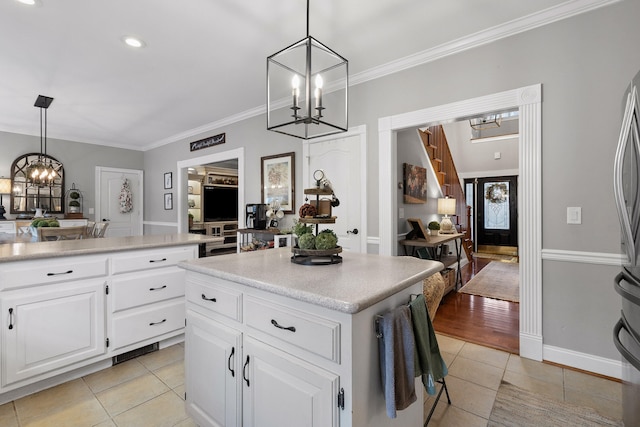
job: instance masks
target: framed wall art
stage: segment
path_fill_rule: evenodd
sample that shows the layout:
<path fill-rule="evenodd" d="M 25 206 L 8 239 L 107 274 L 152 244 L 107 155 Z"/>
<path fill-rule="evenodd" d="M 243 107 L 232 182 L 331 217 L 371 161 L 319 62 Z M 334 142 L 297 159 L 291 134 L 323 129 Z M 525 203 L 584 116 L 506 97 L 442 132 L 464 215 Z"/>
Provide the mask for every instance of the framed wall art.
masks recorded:
<path fill-rule="evenodd" d="M 273 202 L 278 201 L 284 213 L 293 213 L 295 200 L 295 153 L 291 152 L 261 158 L 261 183 L 262 187 L 261 191 L 262 199 L 262 203 L 269 205 Z"/>
<path fill-rule="evenodd" d="M 172 193 L 165 193 L 164 196 L 164 209 L 167 210 L 172 210 L 173 208 L 173 206 Z"/>
<path fill-rule="evenodd" d="M 172 172 L 166 172 L 168 173 L 164 173 L 164 189 L 171 189 L 172 187 Z"/>
<path fill-rule="evenodd" d="M 403 187 L 404 189 L 403 198 L 404 204 L 415 204 L 426 203 L 427 199 L 426 170 L 425 168 L 404 163 Z"/>

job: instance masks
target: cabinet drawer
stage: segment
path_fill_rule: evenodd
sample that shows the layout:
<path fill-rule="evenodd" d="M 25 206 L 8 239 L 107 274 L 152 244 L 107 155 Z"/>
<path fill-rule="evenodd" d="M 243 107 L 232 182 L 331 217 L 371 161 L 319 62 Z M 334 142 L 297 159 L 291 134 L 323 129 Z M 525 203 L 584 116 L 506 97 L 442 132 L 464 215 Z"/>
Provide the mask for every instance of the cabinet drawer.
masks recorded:
<path fill-rule="evenodd" d="M 208 276 L 198 276 L 207 278 L 207 280 L 196 279 L 192 276 L 188 276 L 186 291 L 186 300 L 213 312 L 217 313 L 237 321 L 242 321 L 242 292 L 236 290 L 230 287 L 222 285 L 216 281 L 225 281 Z"/>
<path fill-rule="evenodd" d="M 44 284 L 73 281 L 87 278 L 104 276 L 108 274 L 107 263 L 107 257 L 100 257 L 78 258 L 69 257 L 59 258 L 52 258 L 44 260 L 36 260 L 10 264 L 0 270 L 0 288 L 4 289 L 22 287 L 38 284 Z"/>
<path fill-rule="evenodd" d="M 340 363 L 340 323 L 322 318 L 265 300 L 248 295 L 245 304 L 245 317 L 247 325 L 251 327 L 335 362 Z"/>
<path fill-rule="evenodd" d="M 111 292 L 112 294 L 112 304 L 111 311 L 116 312 L 135 307 L 170 299 L 184 296 L 185 287 L 184 284 L 186 271 L 177 267 L 171 267 L 150 272 L 134 273 L 124 276 L 117 276 L 112 282 Z"/>
<path fill-rule="evenodd" d="M 113 273 L 116 274 L 135 271 L 171 266 L 183 261 L 195 258 L 195 249 L 192 247 L 179 247 L 177 248 L 166 248 L 155 250 L 150 250 L 131 252 L 120 255 L 113 256 Z"/>
<path fill-rule="evenodd" d="M 155 304 L 145 308 L 130 310 L 113 316 L 112 321 L 112 330 L 114 349 L 120 348 L 158 336 L 175 331 L 184 329 L 185 323 L 185 306 L 183 298 L 167 302 Z"/>

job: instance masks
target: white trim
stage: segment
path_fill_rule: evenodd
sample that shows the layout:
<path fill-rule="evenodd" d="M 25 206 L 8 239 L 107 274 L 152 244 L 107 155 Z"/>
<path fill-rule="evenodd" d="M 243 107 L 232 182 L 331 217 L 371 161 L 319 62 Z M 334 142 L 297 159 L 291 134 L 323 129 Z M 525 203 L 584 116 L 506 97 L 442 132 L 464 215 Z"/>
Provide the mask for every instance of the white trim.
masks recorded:
<path fill-rule="evenodd" d="M 620 266 L 629 260 L 625 255 L 621 254 L 573 251 L 552 249 L 542 249 L 541 254 L 543 260 L 548 260 L 566 262 L 570 262 L 599 265 Z"/>
<path fill-rule="evenodd" d="M 309 149 L 309 145 L 318 142 L 323 142 L 352 137 L 360 137 L 360 181 L 361 185 L 360 198 L 360 202 L 361 206 L 359 222 L 360 252 L 367 253 L 367 235 L 368 231 L 367 208 L 368 204 L 367 191 L 367 129 L 366 124 L 354 127 L 350 127 L 347 132 L 336 135 L 330 135 L 325 137 L 315 138 L 312 140 L 307 140 L 303 142 L 303 169 L 303 188 L 307 188 L 311 186 L 308 173 L 306 173 L 308 167 Z M 300 204 L 304 204 L 304 194 L 300 193 Z"/>
<path fill-rule="evenodd" d="M 516 140 L 520 137 L 519 136 L 516 132 L 515 134 L 508 134 L 495 136 L 491 137 L 471 138 L 469 141 L 473 144 L 489 142 L 501 141 L 504 140 Z"/>
<path fill-rule="evenodd" d="M 189 167 L 218 162 L 234 159 L 238 158 L 238 225 L 244 224 L 245 196 L 245 166 L 244 147 L 225 151 L 185 160 L 177 161 L 177 182 L 176 187 L 177 199 L 174 199 L 174 203 L 177 207 L 177 217 L 178 231 L 182 233 L 188 232 L 188 224 L 184 219 L 188 210 L 186 204 L 186 194 L 188 174 L 186 170 Z"/>
<path fill-rule="evenodd" d="M 543 345 L 543 356 L 544 360 L 602 375 L 618 379 L 622 379 L 622 364 L 620 360 L 609 359 L 558 347 L 547 345 Z"/>
<path fill-rule="evenodd" d="M 150 221 L 143 221 L 143 225 L 155 226 L 172 227 L 178 228 L 179 224 L 176 222 L 168 222 Z"/>
<path fill-rule="evenodd" d="M 349 87 L 389 75 L 487 44 L 546 25 L 582 14 L 603 7 L 616 3 L 623 0 L 570 0 L 563 3 L 505 23 L 440 45 L 349 76 Z M 210 132 L 217 129 L 266 113 L 266 104 L 259 106 L 202 126 L 166 138 L 138 149 L 145 151 Z M 107 146 L 118 146 L 108 143 L 101 143 Z"/>
<path fill-rule="evenodd" d="M 519 187 L 518 210 L 520 217 L 519 225 L 520 277 L 520 355 L 535 360 L 542 360 L 542 305 L 541 216 L 541 119 L 542 86 L 538 84 L 503 92 L 379 119 L 379 215 L 380 255 L 395 255 L 398 249 L 397 240 L 397 201 L 395 185 L 397 174 L 397 131 L 409 128 L 416 128 L 429 123 L 450 121 L 488 111 L 519 108 Z"/>

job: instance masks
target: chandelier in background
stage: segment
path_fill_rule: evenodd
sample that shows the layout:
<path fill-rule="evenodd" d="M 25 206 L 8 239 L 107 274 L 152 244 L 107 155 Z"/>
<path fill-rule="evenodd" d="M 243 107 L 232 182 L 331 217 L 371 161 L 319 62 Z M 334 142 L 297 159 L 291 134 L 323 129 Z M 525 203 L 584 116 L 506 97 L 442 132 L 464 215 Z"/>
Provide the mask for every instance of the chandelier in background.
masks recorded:
<path fill-rule="evenodd" d="M 267 58 L 267 129 L 303 139 L 308 139 L 348 131 L 348 61 L 337 53 L 309 35 L 309 0 L 307 0 L 307 14 L 306 19 L 307 37 L 283 49 Z"/>
<path fill-rule="evenodd" d="M 34 106 L 40 108 L 40 153 L 37 158 L 29 164 L 26 170 L 27 185 L 40 187 L 53 185 L 58 175 L 55 169 L 53 162 L 47 158 L 47 110 L 54 98 L 39 95 L 36 100 Z M 44 137 L 43 134 L 43 109 L 44 111 Z"/>

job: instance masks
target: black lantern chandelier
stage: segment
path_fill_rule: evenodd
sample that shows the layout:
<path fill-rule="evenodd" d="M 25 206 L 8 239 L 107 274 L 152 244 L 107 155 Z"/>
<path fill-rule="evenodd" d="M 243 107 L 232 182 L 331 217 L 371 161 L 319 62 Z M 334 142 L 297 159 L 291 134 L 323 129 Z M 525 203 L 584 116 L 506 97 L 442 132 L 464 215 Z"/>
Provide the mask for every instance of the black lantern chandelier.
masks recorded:
<path fill-rule="evenodd" d="M 54 98 L 39 95 L 36 100 L 34 106 L 40 108 L 40 153 L 37 158 L 29 164 L 26 170 L 27 185 L 40 187 L 47 186 L 51 186 L 54 182 L 58 175 L 55 169 L 53 162 L 47 158 L 47 110 Z M 43 109 L 44 111 L 44 138 L 43 135 Z"/>
<path fill-rule="evenodd" d="M 307 14 L 306 19 L 307 37 L 272 55 L 267 58 L 267 129 L 303 139 L 308 139 L 348 131 L 348 61 L 337 53 L 309 35 L 309 0 L 307 0 Z"/>

